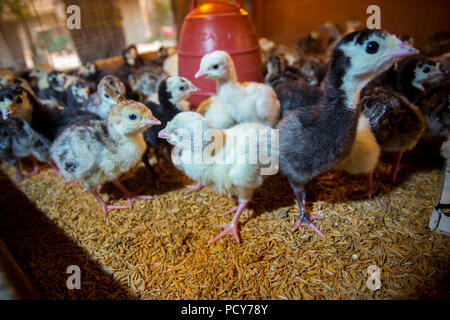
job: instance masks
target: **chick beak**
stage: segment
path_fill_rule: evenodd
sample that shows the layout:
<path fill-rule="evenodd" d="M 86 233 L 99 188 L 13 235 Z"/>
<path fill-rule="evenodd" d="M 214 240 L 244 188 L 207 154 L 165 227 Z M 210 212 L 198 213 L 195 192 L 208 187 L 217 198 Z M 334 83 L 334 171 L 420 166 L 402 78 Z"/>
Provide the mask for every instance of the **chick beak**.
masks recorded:
<path fill-rule="evenodd" d="M 201 90 L 197 87 L 193 85 L 192 86 L 188 91 L 188 93 L 192 93 L 200 91 Z"/>
<path fill-rule="evenodd" d="M 149 126 L 160 125 L 161 123 L 161 121 L 156 118 L 157 117 L 152 116 L 150 118 L 143 122 L 145 126 Z"/>
<path fill-rule="evenodd" d="M 11 115 L 15 112 L 9 108 L 2 108 L 1 111 L 2 116 L 3 120 L 5 120 L 9 118 L 7 117 Z"/>
<path fill-rule="evenodd" d="M 207 73 L 201 69 L 195 74 L 195 78 L 199 78 L 207 75 Z"/>
<path fill-rule="evenodd" d="M 81 95 L 84 99 L 88 99 L 89 95 L 89 89 L 82 89 L 81 91 Z"/>
<path fill-rule="evenodd" d="M 392 50 L 389 54 L 390 56 L 395 59 L 404 58 L 409 56 L 414 55 L 419 53 L 419 50 L 409 45 L 404 43 L 400 43 L 397 48 L 398 49 Z"/>
<path fill-rule="evenodd" d="M 170 138 L 168 134 L 167 133 L 166 128 L 162 129 L 162 130 L 158 132 L 158 137 L 162 139 L 165 139 L 166 140 Z"/>

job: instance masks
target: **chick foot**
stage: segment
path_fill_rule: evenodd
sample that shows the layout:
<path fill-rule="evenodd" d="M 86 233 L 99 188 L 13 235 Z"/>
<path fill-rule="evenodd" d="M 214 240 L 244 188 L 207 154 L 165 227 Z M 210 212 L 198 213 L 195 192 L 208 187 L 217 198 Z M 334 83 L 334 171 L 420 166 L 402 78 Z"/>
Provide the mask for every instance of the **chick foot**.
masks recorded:
<path fill-rule="evenodd" d="M 236 213 L 232 220 L 230 224 L 221 225 L 217 226 L 220 227 L 224 229 L 221 233 L 210 241 L 210 243 L 213 243 L 227 235 L 232 235 L 238 243 L 239 242 L 240 242 L 238 227 L 239 219 L 242 213 L 248 208 L 249 202 L 250 201 L 240 201 L 238 206 L 235 208 L 231 209 L 228 213 L 235 212 L 236 210 Z"/>
<path fill-rule="evenodd" d="M 14 164 L 14 166 L 16 170 L 16 178 L 11 181 L 15 184 L 19 183 L 24 180 L 24 176 L 21 169 L 20 164 L 17 160 Z"/>
<path fill-rule="evenodd" d="M 184 192 L 185 195 L 202 190 L 204 187 L 204 186 L 198 183 L 199 184 L 193 185 L 187 185 L 185 186 L 188 190 Z"/>
<path fill-rule="evenodd" d="M 229 215 L 227 214 L 233 213 L 237 211 L 239 207 L 239 203 L 238 199 L 235 198 L 231 196 L 228 198 L 236 204 L 236 207 L 233 208 L 224 213 L 224 215 Z M 247 208 L 245 208 L 244 212 L 246 215 L 247 220 L 249 217 L 249 215 L 248 210 L 249 212 L 248 206 Z M 253 201 L 248 201 L 250 205 L 250 203 Z"/>
<path fill-rule="evenodd" d="M 119 188 L 123 194 L 123 197 L 120 199 L 126 199 L 128 202 L 128 208 L 132 210 L 132 202 L 136 200 L 143 199 L 153 199 L 153 197 L 151 196 L 136 195 L 129 191 L 126 187 L 122 185 L 118 179 L 116 179 L 112 181 L 115 186 Z M 138 193 L 144 189 L 145 188 L 141 188 L 141 189 L 136 192 Z"/>
<path fill-rule="evenodd" d="M 33 156 L 30 157 L 33 163 L 33 171 L 31 171 L 31 172 L 26 175 L 29 176 L 30 176 L 38 174 L 41 170 L 41 169 L 35 157 Z"/>
<path fill-rule="evenodd" d="M 317 220 L 321 220 L 325 218 L 324 216 L 315 216 L 311 215 L 308 217 L 303 217 L 303 219 L 298 219 L 297 223 L 296 223 L 291 231 L 292 232 L 294 232 L 300 228 L 298 227 L 305 226 L 309 226 L 313 231 L 317 233 L 320 237 L 325 238 L 325 237 L 321 231 L 317 229 L 317 227 L 311 222 Z"/>
<path fill-rule="evenodd" d="M 333 181 L 337 179 L 341 176 L 342 172 L 342 170 L 338 170 L 333 173 L 319 177 L 319 178 L 316 179 L 319 181 Z"/>
<path fill-rule="evenodd" d="M 103 213 L 103 217 L 104 221 L 106 221 L 108 217 L 108 213 L 113 210 L 126 209 L 128 209 L 128 206 L 116 206 L 110 205 L 105 203 L 97 191 L 97 188 L 91 188 L 93 189 L 89 189 L 89 190 L 93 195 L 99 203 L 100 206 Z"/>

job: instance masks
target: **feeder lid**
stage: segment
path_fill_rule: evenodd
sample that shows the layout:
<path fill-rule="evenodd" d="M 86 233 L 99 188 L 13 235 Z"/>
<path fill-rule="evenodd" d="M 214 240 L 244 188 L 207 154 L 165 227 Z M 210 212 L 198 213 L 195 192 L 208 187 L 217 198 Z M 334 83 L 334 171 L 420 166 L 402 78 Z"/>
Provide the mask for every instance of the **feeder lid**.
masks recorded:
<path fill-rule="evenodd" d="M 248 15 L 247 11 L 233 4 L 225 2 L 213 1 L 209 1 L 199 6 L 194 9 L 187 15 L 185 19 L 194 19 L 215 16 L 241 15 Z"/>

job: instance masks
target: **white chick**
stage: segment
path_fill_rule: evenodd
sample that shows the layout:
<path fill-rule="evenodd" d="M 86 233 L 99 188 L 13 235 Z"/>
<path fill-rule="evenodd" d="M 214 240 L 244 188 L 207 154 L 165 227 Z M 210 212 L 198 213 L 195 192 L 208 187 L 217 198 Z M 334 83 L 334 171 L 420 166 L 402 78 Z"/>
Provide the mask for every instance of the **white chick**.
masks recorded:
<path fill-rule="evenodd" d="M 269 86 L 261 83 L 251 82 L 242 84 L 238 82 L 235 67 L 233 61 L 229 55 L 224 51 L 219 50 L 205 55 L 202 57 L 199 70 L 195 76 L 196 78 L 203 77 L 216 80 L 217 84 L 217 94 L 220 100 L 226 107 L 229 113 L 237 123 L 250 122 L 254 122 L 273 127 L 278 122 L 280 115 L 280 104 L 273 89 Z"/>
<path fill-rule="evenodd" d="M 214 242 L 227 235 L 233 235 L 235 240 L 239 242 L 238 223 L 241 214 L 246 211 L 255 189 L 261 186 L 265 175 L 276 174 L 278 170 L 278 141 L 272 141 L 278 138 L 274 129 L 255 123 L 245 123 L 226 130 L 214 129 L 206 119 L 196 112 L 183 112 L 174 117 L 164 129 L 160 131 L 159 137 L 165 139 L 175 147 L 172 153 L 172 160 L 177 168 L 185 172 L 188 177 L 202 185 L 209 187 L 218 193 L 233 194 L 238 196 L 238 202 L 236 207 L 226 213 L 237 212 L 230 224 L 222 225 L 224 231 L 210 241 Z M 262 154 L 266 155 L 275 162 L 264 161 Z"/>
<path fill-rule="evenodd" d="M 231 127 L 237 124 L 237 123 L 228 111 L 225 105 L 222 103 L 217 95 L 214 95 L 207 99 L 203 101 L 199 106 L 196 111 L 202 115 L 211 122 L 212 126 L 217 129 L 226 129 Z"/>
<path fill-rule="evenodd" d="M 161 124 L 159 120 L 155 118 L 147 107 L 139 102 L 129 101 L 123 101 L 112 108 L 108 116 L 108 120 L 88 120 L 85 124 L 74 125 L 64 130 L 52 145 L 51 155 L 64 177 L 69 180 L 79 180 L 88 188 L 100 204 L 105 220 L 108 212 L 114 209 L 120 209 L 131 208 L 131 201 L 138 199 L 152 199 L 147 196 L 135 196 L 122 185 L 118 179 L 120 175 L 130 170 L 138 164 L 146 148 L 143 133 L 149 126 Z M 98 193 L 96 188 L 111 180 L 123 193 L 128 202 L 129 207 L 106 205 Z"/>

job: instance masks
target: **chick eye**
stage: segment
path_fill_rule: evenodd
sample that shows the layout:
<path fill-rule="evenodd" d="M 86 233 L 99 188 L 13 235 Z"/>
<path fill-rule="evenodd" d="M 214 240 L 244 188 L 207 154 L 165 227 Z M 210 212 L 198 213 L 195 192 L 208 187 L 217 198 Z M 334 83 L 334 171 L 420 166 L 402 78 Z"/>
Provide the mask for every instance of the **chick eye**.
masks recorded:
<path fill-rule="evenodd" d="M 109 95 L 105 93 L 104 96 L 105 98 L 109 99 L 111 97 Z"/>
<path fill-rule="evenodd" d="M 186 87 L 183 86 L 179 87 L 180 92 L 181 91 L 184 91 L 186 89 L 184 88 Z"/>
<path fill-rule="evenodd" d="M 133 121 L 137 120 L 137 115 L 135 114 L 129 114 L 128 117 L 131 121 Z"/>
<path fill-rule="evenodd" d="M 427 66 L 423 68 L 423 72 L 425 73 L 429 73 L 431 70 L 429 69 L 431 68 Z"/>
<path fill-rule="evenodd" d="M 216 64 L 215 65 L 214 64 L 212 68 L 216 70 L 220 67 L 218 66 L 220 65 Z"/>
<path fill-rule="evenodd" d="M 378 52 L 379 48 L 379 44 L 375 41 L 372 41 L 368 43 L 366 47 L 366 52 L 370 54 L 374 54 Z"/>
<path fill-rule="evenodd" d="M 17 104 L 21 104 L 23 101 L 21 97 L 19 97 L 21 96 L 17 97 L 16 102 Z"/>

